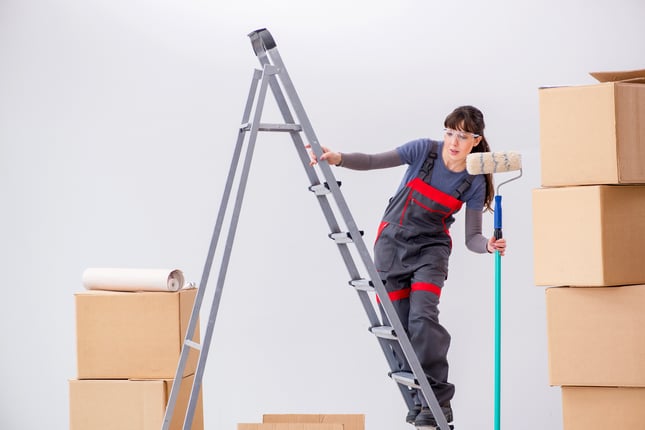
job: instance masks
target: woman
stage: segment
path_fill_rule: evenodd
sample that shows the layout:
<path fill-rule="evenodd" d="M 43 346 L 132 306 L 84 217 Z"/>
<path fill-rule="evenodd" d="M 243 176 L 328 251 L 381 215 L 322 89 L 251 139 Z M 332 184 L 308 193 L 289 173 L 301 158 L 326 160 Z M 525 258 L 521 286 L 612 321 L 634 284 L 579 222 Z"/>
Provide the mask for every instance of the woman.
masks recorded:
<path fill-rule="evenodd" d="M 449 229 L 454 220 L 453 216 L 465 202 L 466 245 L 471 251 L 484 254 L 498 251 L 504 256 L 506 239 L 482 236 L 482 215 L 484 210 L 491 210 L 491 202 L 494 196 L 492 175 L 469 175 L 466 170 L 466 156 L 472 152 L 489 152 L 490 148 L 484 136 L 484 118 L 480 110 L 471 106 L 460 106 L 449 114 L 444 121 L 445 133 L 443 142 L 422 138 L 407 143 L 393 150 L 378 154 L 347 153 L 335 152 L 323 147 L 322 159 L 333 165 L 358 170 L 367 170 L 393 167 L 405 164 L 409 166 L 396 193 L 389 203 L 378 230 L 374 248 L 374 262 L 394 306 L 409 336 L 413 347 L 448 422 L 453 420 L 450 403 L 455 391 L 454 385 L 448 382 L 448 369 L 447 354 L 451 336 L 438 321 L 440 295 L 448 273 L 448 262 L 452 246 Z M 414 396 L 418 403 L 406 416 L 406 421 L 418 427 L 438 425 L 420 392 L 414 392 Z M 401 369 L 408 370 L 408 365 L 402 362 Z M 312 165 L 318 161 L 312 154 Z"/>

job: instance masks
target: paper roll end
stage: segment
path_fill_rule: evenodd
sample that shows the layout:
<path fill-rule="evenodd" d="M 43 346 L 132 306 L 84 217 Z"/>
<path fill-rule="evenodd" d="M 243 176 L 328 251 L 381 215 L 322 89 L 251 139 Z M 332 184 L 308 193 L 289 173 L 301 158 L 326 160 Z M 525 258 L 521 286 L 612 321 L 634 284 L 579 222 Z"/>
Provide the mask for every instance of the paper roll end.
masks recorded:
<path fill-rule="evenodd" d="M 168 277 L 168 290 L 175 292 L 183 288 L 185 281 L 183 273 L 181 270 L 176 269 L 171 271 Z"/>

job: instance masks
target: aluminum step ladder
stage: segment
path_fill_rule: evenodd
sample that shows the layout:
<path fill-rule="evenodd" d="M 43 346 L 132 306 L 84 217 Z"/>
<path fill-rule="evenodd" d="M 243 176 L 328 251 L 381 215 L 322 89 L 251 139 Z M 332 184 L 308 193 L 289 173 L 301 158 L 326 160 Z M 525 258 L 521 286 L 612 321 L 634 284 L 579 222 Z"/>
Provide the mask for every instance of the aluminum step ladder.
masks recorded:
<path fill-rule="evenodd" d="M 355 289 L 369 320 L 370 332 L 375 335 L 390 367 L 389 375 L 397 384 L 408 408 L 415 406 L 411 388 L 420 389 L 437 421 L 440 430 L 449 430 L 450 428 L 418 360 L 407 335 L 375 267 L 372 259 L 340 189 L 340 182 L 336 180 L 328 163 L 318 163 L 317 168 L 310 166 L 309 147 L 319 159 L 322 149 L 277 49 L 275 41 L 267 29 L 259 29 L 249 34 L 254 51 L 262 67 L 254 71 L 232 160 L 203 272 L 191 315 L 161 430 L 169 430 L 189 352 L 196 349 L 199 355 L 183 426 L 183 430 L 191 429 L 216 318 L 219 306 L 254 149 L 259 132 L 276 132 L 289 134 L 309 179 L 309 189 L 317 199 L 331 231 L 329 237 L 336 243 L 350 276 L 349 284 Z M 218 277 L 203 341 L 200 345 L 193 339 L 206 288 L 240 161 L 242 169 L 239 178 Z M 262 123 L 261 118 L 267 91 L 270 87 L 285 122 L 281 124 Z M 376 293 L 380 299 L 385 323 L 380 320 L 369 293 Z M 356 253 L 367 273 L 365 277 L 361 276 L 354 257 Z M 347 230 L 341 230 L 336 213 L 337 211 Z M 241 154 L 246 141 L 246 153 L 241 161 Z M 335 200 L 336 210 L 332 207 L 330 196 Z M 412 371 L 400 371 L 403 367 Z"/>

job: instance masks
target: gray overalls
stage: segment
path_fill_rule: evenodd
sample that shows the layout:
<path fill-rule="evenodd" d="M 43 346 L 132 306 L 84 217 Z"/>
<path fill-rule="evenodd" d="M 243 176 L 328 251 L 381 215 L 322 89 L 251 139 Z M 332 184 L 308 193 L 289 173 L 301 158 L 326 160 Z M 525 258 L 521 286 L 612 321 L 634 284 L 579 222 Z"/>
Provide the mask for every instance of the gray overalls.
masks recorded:
<path fill-rule="evenodd" d="M 448 273 L 448 263 L 452 245 L 449 228 L 454 221 L 453 215 L 461 208 L 463 202 L 459 199 L 470 186 L 474 177 L 470 174 L 453 194 L 449 195 L 431 186 L 430 181 L 437 154 L 436 143 L 433 142 L 428 155 L 417 177 L 408 182 L 390 201 L 378 230 L 374 248 L 375 265 L 385 284 L 386 289 L 403 325 L 407 331 L 414 349 L 438 401 L 442 405 L 448 403 L 454 394 L 454 385 L 447 382 L 448 376 L 447 354 L 450 342 L 450 335 L 438 320 L 438 304 L 441 291 Z M 401 369 L 409 370 L 407 363 L 401 363 Z M 424 396 L 418 396 L 425 406 Z"/>

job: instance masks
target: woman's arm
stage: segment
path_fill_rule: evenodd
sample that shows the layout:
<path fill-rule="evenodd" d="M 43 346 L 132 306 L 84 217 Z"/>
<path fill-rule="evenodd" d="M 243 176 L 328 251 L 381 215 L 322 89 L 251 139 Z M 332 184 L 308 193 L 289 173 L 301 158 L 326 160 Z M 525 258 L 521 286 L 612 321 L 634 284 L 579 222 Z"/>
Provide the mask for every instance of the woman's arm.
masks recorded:
<path fill-rule="evenodd" d="M 377 154 L 353 153 L 343 153 L 332 151 L 325 147 L 322 147 L 323 153 L 320 160 L 325 160 L 330 164 L 356 170 L 367 170 L 388 168 L 398 166 L 403 164 L 397 149 Z M 317 163 L 316 158 L 310 150 L 311 166 Z"/>
<path fill-rule="evenodd" d="M 382 153 L 376 154 L 352 153 L 340 153 L 342 160 L 336 165 L 355 170 L 367 170 L 388 168 L 398 166 L 403 164 L 396 149 Z"/>
<path fill-rule="evenodd" d="M 466 208 L 465 227 L 465 236 L 467 249 L 477 253 L 491 253 L 499 250 L 501 255 L 504 255 L 506 247 L 506 241 L 503 237 L 497 240 L 493 237 L 488 239 L 482 235 L 482 219 L 483 211 L 475 210 Z"/>

